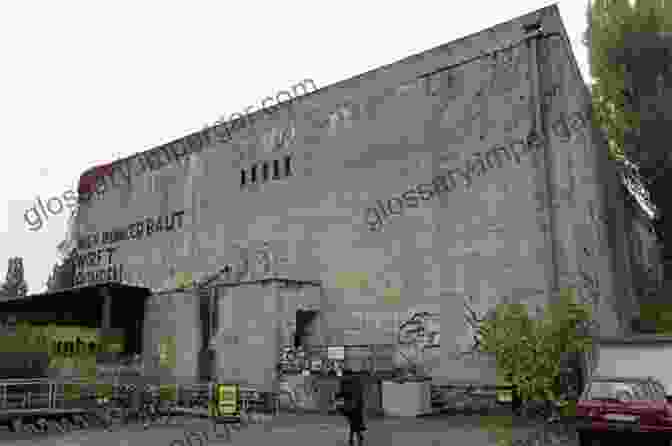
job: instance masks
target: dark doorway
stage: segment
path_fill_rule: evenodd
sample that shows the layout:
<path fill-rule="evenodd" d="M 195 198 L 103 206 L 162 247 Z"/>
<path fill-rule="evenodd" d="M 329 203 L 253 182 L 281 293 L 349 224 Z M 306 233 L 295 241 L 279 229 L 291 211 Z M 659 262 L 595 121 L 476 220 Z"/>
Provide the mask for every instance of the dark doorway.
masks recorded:
<path fill-rule="evenodd" d="M 298 309 L 296 312 L 296 331 L 294 335 L 294 347 L 297 348 L 304 345 L 306 340 L 312 333 L 312 325 L 318 314 L 318 310 L 306 310 Z"/>

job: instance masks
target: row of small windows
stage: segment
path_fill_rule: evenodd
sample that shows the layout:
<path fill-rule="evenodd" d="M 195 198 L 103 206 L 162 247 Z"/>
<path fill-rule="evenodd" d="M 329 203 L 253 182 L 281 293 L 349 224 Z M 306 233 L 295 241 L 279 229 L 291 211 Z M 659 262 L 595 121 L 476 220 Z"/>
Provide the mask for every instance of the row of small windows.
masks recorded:
<path fill-rule="evenodd" d="M 293 175 L 293 171 L 292 162 L 293 158 L 291 154 L 290 155 L 286 155 L 281 159 L 277 159 L 270 161 L 266 161 L 255 163 L 251 166 L 247 168 L 241 169 L 241 187 L 264 183 L 270 180 L 279 180 Z"/>

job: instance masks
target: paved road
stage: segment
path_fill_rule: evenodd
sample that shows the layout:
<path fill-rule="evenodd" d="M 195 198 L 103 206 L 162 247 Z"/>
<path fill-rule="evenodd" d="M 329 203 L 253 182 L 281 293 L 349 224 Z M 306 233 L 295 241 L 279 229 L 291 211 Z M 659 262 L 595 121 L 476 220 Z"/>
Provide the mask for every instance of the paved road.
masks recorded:
<path fill-rule="evenodd" d="M 368 420 L 367 443 L 372 446 L 388 446 L 405 445 L 422 446 L 465 445 L 498 446 L 498 435 L 486 427 L 485 418 L 476 416 L 444 416 L 413 419 L 380 418 Z M 175 440 L 184 440 L 184 430 L 195 430 L 210 431 L 208 421 L 192 420 L 181 420 L 175 425 L 157 426 L 145 431 L 136 424 L 106 432 L 100 429 L 92 429 L 64 434 L 14 434 L 7 431 L 0 431 L 0 446 L 17 445 L 64 446 L 179 446 L 170 444 Z M 233 432 L 232 445 L 247 446 L 274 445 L 309 446 L 315 444 L 322 446 L 346 445 L 347 428 L 343 419 L 337 416 L 312 415 L 282 415 L 264 424 L 254 424 L 239 432 Z M 534 426 L 518 426 L 510 430 L 508 438 L 519 439 L 532 438 Z M 211 438 L 209 445 L 227 445 L 225 440 Z M 575 446 L 574 442 L 556 443 L 547 441 L 539 445 L 560 444 L 570 446 Z M 203 446 L 196 439 L 191 446 Z"/>

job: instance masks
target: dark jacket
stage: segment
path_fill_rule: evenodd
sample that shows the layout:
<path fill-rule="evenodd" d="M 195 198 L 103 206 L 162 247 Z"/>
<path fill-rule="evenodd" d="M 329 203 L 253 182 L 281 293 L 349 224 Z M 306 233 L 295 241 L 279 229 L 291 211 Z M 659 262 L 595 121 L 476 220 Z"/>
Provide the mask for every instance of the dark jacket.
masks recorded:
<path fill-rule="evenodd" d="M 344 410 L 346 411 L 363 410 L 364 404 L 364 386 L 361 377 L 354 375 L 352 375 L 345 378 L 341 383 L 341 390 L 337 396 L 344 399 Z"/>
<path fill-rule="evenodd" d="M 139 388 L 138 390 L 131 392 L 129 396 L 129 404 L 131 411 L 138 411 L 142 408 L 144 397 L 143 399 L 143 394 L 141 390 Z"/>
<path fill-rule="evenodd" d="M 364 398 L 364 384 L 362 377 L 354 375 L 348 377 L 342 381 L 340 395 L 344 400 L 344 406 L 341 412 L 347 418 L 351 431 L 356 432 L 361 432 L 367 429 L 364 420 L 364 411 L 365 407 Z"/>

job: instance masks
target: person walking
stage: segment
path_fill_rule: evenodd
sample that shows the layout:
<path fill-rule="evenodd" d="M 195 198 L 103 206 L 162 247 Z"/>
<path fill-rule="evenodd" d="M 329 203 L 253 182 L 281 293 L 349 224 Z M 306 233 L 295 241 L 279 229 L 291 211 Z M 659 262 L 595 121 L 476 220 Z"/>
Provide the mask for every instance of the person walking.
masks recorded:
<path fill-rule="evenodd" d="M 523 401 L 518 387 L 513 381 L 513 377 L 510 373 L 507 377 L 507 381 L 511 386 L 511 405 L 514 415 L 518 416 L 522 416 L 523 406 Z"/>
<path fill-rule="evenodd" d="M 159 393 L 158 386 L 153 385 L 149 385 L 143 393 L 143 406 L 142 410 L 143 426 L 144 429 L 148 429 L 152 424 L 157 422 L 158 416 Z"/>
<path fill-rule="evenodd" d="M 513 413 L 517 416 L 521 416 L 523 411 L 523 401 L 519 391 L 518 387 L 514 385 L 512 391 L 512 407 Z"/>
<path fill-rule="evenodd" d="M 143 389 L 139 387 L 132 390 L 129 396 L 129 418 L 133 417 L 133 420 L 140 421 L 142 417 L 143 401 L 144 400 L 143 393 Z"/>
<path fill-rule="evenodd" d="M 102 423 L 105 431 L 110 432 L 111 430 L 112 422 L 111 411 L 109 406 L 110 402 L 110 398 L 106 395 L 100 394 L 97 398 L 97 413 L 98 417 Z"/>
<path fill-rule="evenodd" d="M 349 434 L 348 445 L 354 446 L 354 437 L 357 436 L 359 446 L 362 446 L 364 442 L 363 432 L 367 430 L 364 421 L 364 384 L 361 376 L 355 375 L 350 373 L 342 382 L 341 391 L 336 395 L 344 401 L 341 411 L 347 420 L 349 425 Z"/>

